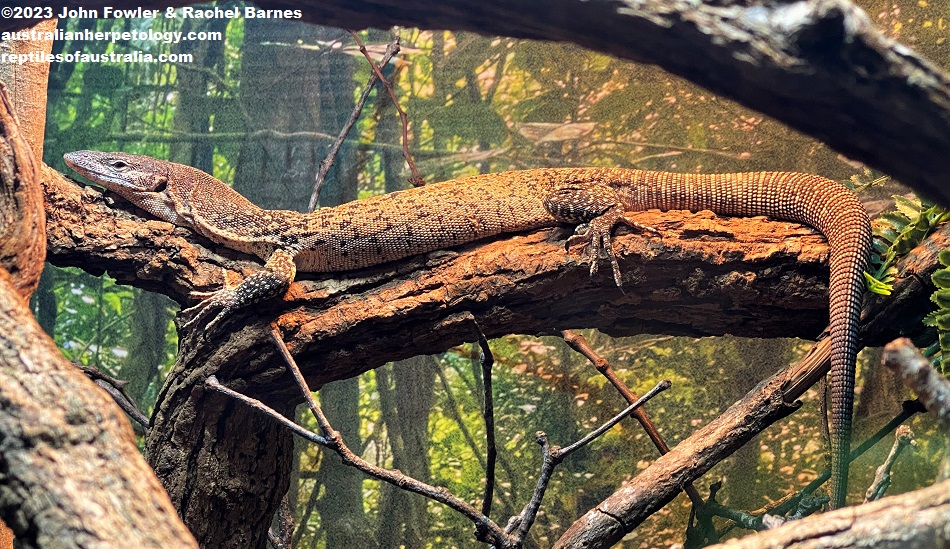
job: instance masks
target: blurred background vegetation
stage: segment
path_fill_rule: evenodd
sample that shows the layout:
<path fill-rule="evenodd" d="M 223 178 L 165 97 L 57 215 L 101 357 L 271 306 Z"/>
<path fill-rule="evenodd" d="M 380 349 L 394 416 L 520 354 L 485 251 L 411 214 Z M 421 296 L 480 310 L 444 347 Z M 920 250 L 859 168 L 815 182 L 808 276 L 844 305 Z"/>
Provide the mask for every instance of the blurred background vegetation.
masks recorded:
<path fill-rule="evenodd" d="M 596 165 L 693 172 L 771 170 L 812 172 L 862 185 L 881 175 L 782 125 L 653 67 L 618 60 L 572 46 L 450 32 L 401 29 L 359 33 L 376 59 L 395 34 L 404 52 L 385 68 L 409 117 L 413 154 L 425 179 L 430 182 L 464 175 L 534 167 Z M 50 73 L 46 163 L 67 173 L 61 154 L 78 149 L 123 150 L 194 165 L 227 182 L 263 207 L 305 210 L 317 168 L 369 78 L 370 69 L 347 31 L 279 20 L 61 20 L 63 28 L 219 31 L 224 40 L 173 44 L 85 42 L 53 44 L 56 51 L 192 53 L 191 64 L 57 64 Z M 319 396 L 335 426 L 365 458 L 445 487 L 475 503 L 484 483 L 485 435 L 480 413 L 482 389 L 476 349 L 461 347 L 440 355 L 406 360 L 324 388 Z M 493 519 L 502 523 L 520 510 L 535 485 L 540 458 L 533 432 L 545 430 L 554 444 L 569 444 L 626 406 L 590 365 L 560 340 L 513 335 L 493 341 L 495 402 L 500 456 Z M 173 301 L 77 270 L 48 267 L 32 304 L 39 320 L 70 359 L 129 381 L 127 392 L 148 412 L 177 352 Z M 634 391 L 643 393 L 660 379 L 671 379 L 675 387 L 648 407 L 671 446 L 717 415 L 760 380 L 795 360 L 809 345 L 797 340 L 692 339 L 650 335 L 619 339 L 585 331 L 594 348 L 607 357 Z M 297 457 L 299 476 L 289 495 L 300 547 L 467 547 L 473 545 L 472 525 L 443 507 L 364 478 L 316 448 L 300 445 Z M 710 482 L 725 480 L 719 502 L 751 511 L 810 482 L 827 463 L 814 390 L 802 410 L 763 434 L 697 483 L 705 495 Z M 528 543 L 547 547 L 574 520 L 650 463 L 657 453 L 633 421 L 623 423 L 558 468 Z M 332 169 L 321 199 L 322 207 L 406 187 L 407 172 L 401 153 L 399 120 L 388 96 L 377 87 Z M 950 4 L 945 2 L 860 0 L 860 4 L 885 32 L 950 70 Z M 865 351 L 860 367 L 856 442 L 890 418 L 907 395 L 878 364 L 877 351 Z M 892 493 L 932 483 L 942 449 L 926 417 L 913 420 L 921 444 L 898 462 Z M 666 546 L 683 541 L 689 503 L 683 495 L 624 540 L 622 547 Z M 884 443 L 853 465 L 851 500 L 859 499 L 890 445 Z M 887 209 L 889 195 L 907 192 L 890 183 L 860 192 L 872 213 Z"/>

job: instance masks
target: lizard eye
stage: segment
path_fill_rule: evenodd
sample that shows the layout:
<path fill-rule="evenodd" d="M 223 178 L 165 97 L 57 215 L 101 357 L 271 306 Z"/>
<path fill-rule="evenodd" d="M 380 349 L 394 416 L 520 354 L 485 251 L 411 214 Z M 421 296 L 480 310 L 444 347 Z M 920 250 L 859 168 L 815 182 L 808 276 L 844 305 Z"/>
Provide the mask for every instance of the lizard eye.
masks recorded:
<path fill-rule="evenodd" d="M 128 167 L 128 164 L 120 160 L 114 160 L 109 162 L 112 167 L 118 170 L 122 170 Z"/>

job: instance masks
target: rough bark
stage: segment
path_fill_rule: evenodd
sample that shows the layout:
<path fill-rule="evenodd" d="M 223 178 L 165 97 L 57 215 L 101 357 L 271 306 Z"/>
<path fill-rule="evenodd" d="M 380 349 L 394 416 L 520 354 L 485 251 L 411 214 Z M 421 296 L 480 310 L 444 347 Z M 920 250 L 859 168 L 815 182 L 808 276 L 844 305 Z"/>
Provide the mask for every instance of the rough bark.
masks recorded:
<path fill-rule="evenodd" d="M 23 298 L 28 299 L 39 283 L 46 251 L 45 224 L 43 205 L 43 193 L 38 170 L 39 162 L 35 157 L 16 119 L 14 106 L 8 98 L 6 85 L 0 84 L 0 138 L 0 212 L 0 268 L 9 274 L 11 282 Z"/>
<path fill-rule="evenodd" d="M 685 483 L 693 481 L 773 422 L 781 418 L 781 405 L 776 401 L 791 402 L 798 398 L 812 385 L 827 373 L 830 362 L 830 346 L 826 338 L 794 366 L 777 374 L 757 387 L 715 420 L 683 441 L 670 452 L 653 463 L 632 481 L 619 489 L 572 524 L 557 542 L 556 547 L 593 549 L 609 547 L 675 497 Z M 898 263 L 893 295 L 888 299 L 866 299 L 863 313 L 865 338 L 892 335 L 903 327 L 887 323 L 886 314 L 895 300 L 904 300 L 909 315 L 914 313 L 917 301 L 925 299 L 932 289 L 921 288 L 921 273 L 940 267 L 936 257 L 940 250 L 950 246 L 950 227 L 945 226 Z M 907 299 L 915 291 L 917 299 Z M 887 324 L 891 332 L 881 330 Z"/>
<path fill-rule="evenodd" d="M 778 528 L 713 546 L 708 549 L 752 549 L 781 547 L 785 549 L 815 549 L 833 547 L 840 549 L 871 547 L 878 549 L 903 549 L 909 547 L 947 547 L 950 542 L 950 531 L 947 527 L 947 518 L 950 514 L 950 479 L 924 489 L 886 498 L 864 505 L 836 510 L 789 523 Z"/>
<path fill-rule="evenodd" d="M 950 80 L 945 73 L 907 48 L 885 37 L 862 11 L 846 0 L 775 2 L 763 0 L 540 0 L 464 2 L 435 2 L 428 0 L 326 0 L 302 2 L 260 1 L 259 6 L 272 9 L 301 9 L 305 21 L 348 28 L 403 26 L 463 30 L 525 38 L 568 41 L 621 57 L 655 64 L 771 116 L 821 140 L 846 155 L 879 168 L 924 193 L 950 205 L 950 188 L 938 183 L 950 170 Z M 111 4 L 106 0 L 70 0 L 67 5 L 92 9 Z M 28 25 L 27 21 L 0 19 L 0 30 Z M 165 8 L 169 1 L 143 0 L 141 6 Z"/>
<path fill-rule="evenodd" d="M 118 409 L 110 397 L 64 358 L 33 319 L 27 306 L 13 290 L 5 271 L 0 270 L 0 333 L 5 334 L 0 353 L 0 426 L 4 442 L 0 455 L 0 513 L 26 547 L 196 547 L 195 541 L 179 519 L 170 500 L 138 450 L 129 421 Z"/>
<path fill-rule="evenodd" d="M 34 158 L 39 160 L 43 157 L 47 99 L 46 90 L 50 67 L 48 63 L 0 63 L 0 80 L 8 86 L 11 102 L 15 105 L 22 132 L 30 146 Z M 39 51 L 50 53 L 53 41 L 40 38 L 35 40 L 14 40 L 0 41 L 0 52 L 11 54 L 26 54 Z M 44 33 L 52 32 L 58 26 L 55 19 L 42 22 L 36 25 L 35 30 Z"/>
<path fill-rule="evenodd" d="M 351 377 L 390 360 L 441 351 L 473 338 L 473 317 L 489 337 L 511 333 L 551 333 L 561 328 L 596 327 L 612 335 L 659 334 L 815 337 L 827 323 L 826 248 L 822 237 L 801 225 L 758 218 L 718 218 L 708 212 L 640 212 L 630 217 L 660 229 L 660 238 L 620 230 L 615 243 L 626 279 L 623 293 L 604 274 L 591 280 L 586 263 L 563 251 L 564 229 L 556 228 L 474 244 L 350 273 L 302 275 L 285 299 L 238 314 L 229 325 L 242 349 L 267 347 L 266 324 L 276 319 L 314 387 L 335 379 Z M 221 267 L 245 276 L 259 268 L 260 262 L 210 243 L 168 223 L 143 219 L 120 208 L 109 208 L 98 191 L 61 180 L 48 188 L 50 260 L 59 265 L 78 265 L 92 272 L 109 271 L 118 281 L 165 293 L 183 303 L 189 290 L 218 288 L 222 282 Z"/>
<path fill-rule="evenodd" d="M 304 275 L 284 300 L 237 315 L 224 333 L 182 333 L 182 354 L 161 395 L 147 449 L 150 460 L 188 523 L 208 525 L 196 535 L 206 543 L 259 545 L 278 496 L 287 488 L 292 447 L 288 435 L 270 422 L 202 389 L 203 380 L 213 373 L 224 382 L 290 410 L 297 397 L 267 335 L 268 321 L 275 319 L 314 388 L 331 380 L 352 376 L 390 360 L 444 350 L 474 337 L 473 318 L 489 337 L 509 333 L 548 333 L 561 328 L 592 325 L 617 335 L 647 332 L 704 335 L 729 332 L 747 335 L 816 335 L 827 321 L 825 246 L 821 237 L 801 225 L 757 219 L 718 219 L 708 212 L 698 214 L 646 212 L 635 215 L 637 220 L 659 228 L 661 237 L 622 233 L 615 242 L 628 283 L 623 294 L 605 278 L 590 280 L 586 265 L 563 252 L 564 230 L 552 229 L 499 239 L 351 273 L 332 275 Z M 110 271 L 119 280 L 162 291 L 182 302 L 190 288 L 211 289 L 221 284 L 221 266 L 246 275 L 259 267 L 259 263 L 162 222 L 140 219 L 131 206 L 118 202 L 110 209 L 99 192 L 59 180 L 48 186 L 50 256 L 54 262 Z M 911 255 L 911 264 L 928 257 L 931 267 L 938 263 L 924 251 L 950 243 L 950 230 L 945 229 Z M 895 293 L 907 302 L 926 302 L 928 293 L 921 287 L 914 293 L 903 290 L 910 275 L 900 282 Z M 681 480 L 700 473 L 696 468 L 672 475 Z M 681 484 L 666 483 L 670 499 Z M 254 433 L 239 442 L 232 433 Z M 686 458 L 662 474 L 692 462 Z M 229 522 L 228 516 L 241 516 L 242 523 Z M 774 420 L 786 412 L 764 414 Z M 729 453 L 719 450 L 717 461 Z"/>
<path fill-rule="evenodd" d="M 175 508 L 138 451 L 129 422 L 104 391 L 66 360 L 33 318 L 26 303 L 27 292 L 4 268 L 0 268 L 0 415 L 0 514 L 26 547 L 81 546 L 194 547 L 195 541 L 176 515 Z M 22 271 L 40 272 L 44 251 L 22 246 L 21 239 L 29 237 L 31 231 L 43 231 L 42 190 L 29 149 L 12 118 L 6 94 L 0 93 L 0 153 L 3 167 L 0 173 L 0 218 L 5 238 L 0 238 L 0 254 L 6 259 L 3 266 L 14 265 Z"/>

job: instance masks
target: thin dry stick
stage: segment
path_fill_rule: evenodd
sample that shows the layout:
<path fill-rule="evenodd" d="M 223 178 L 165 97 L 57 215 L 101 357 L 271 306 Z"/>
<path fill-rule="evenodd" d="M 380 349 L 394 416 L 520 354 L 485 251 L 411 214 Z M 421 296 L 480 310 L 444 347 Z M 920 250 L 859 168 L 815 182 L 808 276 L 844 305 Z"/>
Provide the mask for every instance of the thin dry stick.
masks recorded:
<path fill-rule="evenodd" d="M 450 383 L 444 372 L 436 366 L 434 370 L 443 388 L 447 402 L 444 410 L 449 417 L 455 422 L 468 446 L 470 447 L 483 470 L 487 470 L 487 465 L 482 461 L 477 443 L 463 420 L 460 410 L 460 406 L 452 393 Z"/>
<path fill-rule="evenodd" d="M 895 434 L 895 440 L 889 453 L 884 462 L 877 468 L 875 476 L 871 484 L 866 492 L 865 503 L 880 499 L 884 494 L 890 485 L 891 481 L 891 471 L 897 458 L 904 449 L 909 446 L 916 446 L 916 442 L 913 431 L 906 425 L 901 425 L 897 430 Z"/>
<path fill-rule="evenodd" d="M 313 212 L 319 200 L 319 196 L 330 168 L 331 168 L 339 151 L 347 136 L 358 119 L 371 92 L 380 77 L 379 72 L 374 70 L 369 79 L 354 109 L 331 148 L 325 159 L 321 163 L 315 181 L 307 212 Z M 398 36 L 387 47 L 383 56 L 380 61 L 380 66 L 385 66 L 400 49 Z"/>
<path fill-rule="evenodd" d="M 918 400 L 913 401 L 903 401 L 902 406 L 902 411 L 873 435 L 852 451 L 849 457 L 850 463 L 859 457 L 912 416 L 926 411 Z M 780 515 L 784 515 L 796 507 L 803 496 L 811 494 L 819 487 L 830 478 L 830 468 L 826 468 L 820 475 L 801 490 L 792 498 L 784 501 L 781 505 L 773 508 L 772 513 Z"/>
<path fill-rule="evenodd" d="M 240 401 L 264 413 L 309 441 L 331 449 L 339 455 L 343 463 L 354 467 L 370 476 L 411 492 L 417 493 L 450 507 L 474 522 L 476 539 L 489 543 L 500 549 L 518 549 L 535 519 L 554 467 L 572 453 L 600 436 L 654 396 L 670 386 L 670 381 L 662 381 L 648 393 L 613 418 L 578 441 L 564 448 L 548 446 L 546 434 L 537 432 L 538 441 L 543 447 L 544 461 L 535 493 L 519 515 L 510 520 L 507 529 L 503 530 L 487 516 L 478 512 L 473 506 L 451 494 L 444 488 L 435 487 L 407 476 L 398 471 L 385 469 L 368 463 L 349 449 L 340 436 L 333 428 L 317 403 L 299 368 L 283 341 L 278 326 L 271 323 L 271 337 L 292 373 L 320 428 L 322 435 L 307 430 L 256 399 L 244 395 L 222 385 L 215 376 L 210 376 L 205 383 L 206 387 Z"/>
<path fill-rule="evenodd" d="M 586 339 L 582 335 L 571 330 L 564 330 L 560 332 L 565 342 L 573 349 L 587 358 L 602 375 L 606 377 L 609 381 L 628 403 L 636 402 L 639 397 L 629 389 L 612 368 L 609 362 L 592 349 Z M 638 408 L 633 412 L 633 416 L 641 425 L 661 454 L 666 454 L 671 450 L 643 408 Z M 694 505 L 698 507 L 704 505 L 704 500 L 696 488 L 691 483 L 684 486 L 684 490 Z"/>
<path fill-rule="evenodd" d="M 779 517 L 787 514 L 800 507 L 800 503 L 806 500 L 825 482 L 830 478 L 830 468 L 826 468 L 818 477 L 796 493 L 791 493 L 778 500 L 758 509 L 744 513 L 735 510 L 742 515 L 755 517 L 761 522 L 762 517 L 767 514 Z M 850 463 L 863 454 L 895 429 L 899 430 L 903 423 L 915 414 L 926 411 L 919 401 L 903 401 L 901 412 L 858 447 L 853 450 L 849 458 Z M 733 520 L 725 525 L 723 529 L 718 532 L 720 538 L 737 526 L 748 528 L 742 521 L 736 521 L 735 517 L 719 512 L 723 509 L 720 504 L 719 508 L 714 507 L 709 513 Z M 825 496 L 815 508 L 801 512 L 797 511 L 794 515 L 788 517 L 789 520 L 800 518 L 816 510 L 829 499 Z M 753 528 L 759 530 L 763 528 Z"/>
<path fill-rule="evenodd" d="M 271 337 L 292 373 L 309 407 L 325 437 L 318 437 L 324 440 L 323 445 L 337 452 L 344 464 L 353 466 L 371 476 L 412 492 L 417 493 L 446 505 L 472 520 L 476 527 L 476 536 L 479 540 L 489 542 L 501 547 L 511 547 L 509 536 L 496 524 L 487 517 L 478 512 L 473 506 L 451 494 L 444 488 L 438 488 L 405 475 L 398 471 L 389 470 L 370 464 L 352 452 L 345 444 L 339 434 L 334 430 L 314 398 L 301 372 L 282 339 L 278 327 L 271 323 Z M 310 440 L 317 440 L 312 437 L 304 437 Z"/>
<path fill-rule="evenodd" d="M 146 431 L 150 428 L 150 421 L 148 417 L 139 410 L 136 404 L 124 391 L 124 386 L 128 384 L 128 381 L 120 380 L 107 375 L 94 367 L 88 366 L 73 362 L 77 367 L 100 387 L 107 392 L 126 414 Z"/>
<path fill-rule="evenodd" d="M 373 70 L 385 86 L 398 113 L 402 124 L 402 141 L 404 157 L 411 171 L 412 175 L 410 179 L 411 184 L 415 186 L 421 186 L 425 184 L 416 167 L 412 158 L 409 148 L 408 118 L 405 112 L 401 107 L 391 83 L 383 76 L 378 66 L 374 63 L 361 40 L 353 31 L 350 31 L 359 46 L 359 50 L 369 62 Z"/>
<path fill-rule="evenodd" d="M 481 350 L 481 363 L 484 392 L 483 416 L 486 430 L 486 480 L 481 511 L 486 516 L 490 516 L 493 497 L 497 456 L 494 419 L 492 381 L 492 370 L 494 359 L 486 338 L 479 329 L 479 339 L 478 343 Z"/>
<path fill-rule="evenodd" d="M 929 360 L 921 354 L 911 341 L 905 338 L 899 338 L 886 345 L 883 358 L 885 366 L 900 375 L 904 384 L 918 395 L 918 399 L 930 414 L 936 417 L 939 426 L 944 433 L 946 445 L 950 447 L 950 381 L 934 369 Z M 950 454 L 946 454 L 944 458 L 938 479 L 950 478 Z"/>
<path fill-rule="evenodd" d="M 588 444 L 628 416 L 632 414 L 659 393 L 668 389 L 671 385 L 671 381 L 665 380 L 660 382 L 647 393 L 611 419 L 581 439 L 566 447 L 550 446 L 546 434 L 540 431 L 536 433 L 537 441 L 542 447 L 543 462 L 535 492 L 520 514 L 510 520 L 506 528 L 506 532 L 514 532 L 514 538 L 519 544 L 523 541 L 534 521 L 539 510 L 545 492 L 555 467 L 572 453 Z"/>
<path fill-rule="evenodd" d="M 325 416 L 315 402 L 307 387 L 305 391 L 311 396 L 307 400 L 313 402 L 312 412 L 317 419 L 318 423 L 329 428 L 326 438 L 297 425 L 260 401 L 232 390 L 222 385 L 214 375 L 206 379 L 206 387 L 231 397 L 267 415 L 307 440 L 325 447 L 337 453 L 345 464 L 356 468 L 369 476 L 444 504 L 470 519 L 476 526 L 476 535 L 480 541 L 488 542 L 504 548 L 514 547 L 510 544 L 509 536 L 496 524 L 482 515 L 472 506 L 456 497 L 443 488 L 432 486 L 407 476 L 397 471 L 384 469 L 367 462 L 352 452 L 341 440 L 338 432 L 332 430 Z"/>

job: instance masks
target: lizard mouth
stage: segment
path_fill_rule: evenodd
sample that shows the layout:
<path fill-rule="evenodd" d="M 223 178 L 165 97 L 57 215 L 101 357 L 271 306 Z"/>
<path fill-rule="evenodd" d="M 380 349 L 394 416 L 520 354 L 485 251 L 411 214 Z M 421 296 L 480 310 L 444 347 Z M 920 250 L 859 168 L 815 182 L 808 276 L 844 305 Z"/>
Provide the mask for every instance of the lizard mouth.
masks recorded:
<path fill-rule="evenodd" d="M 94 151 L 77 151 L 64 154 L 63 159 L 68 166 L 82 176 L 97 184 L 114 190 L 118 188 L 126 188 L 138 191 L 147 191 L 148 189 L 130 183 L 127 173 L 124 175 L 110 168 L 107 163 L 103 163 L 100 159 L 105 157 Z"/>

